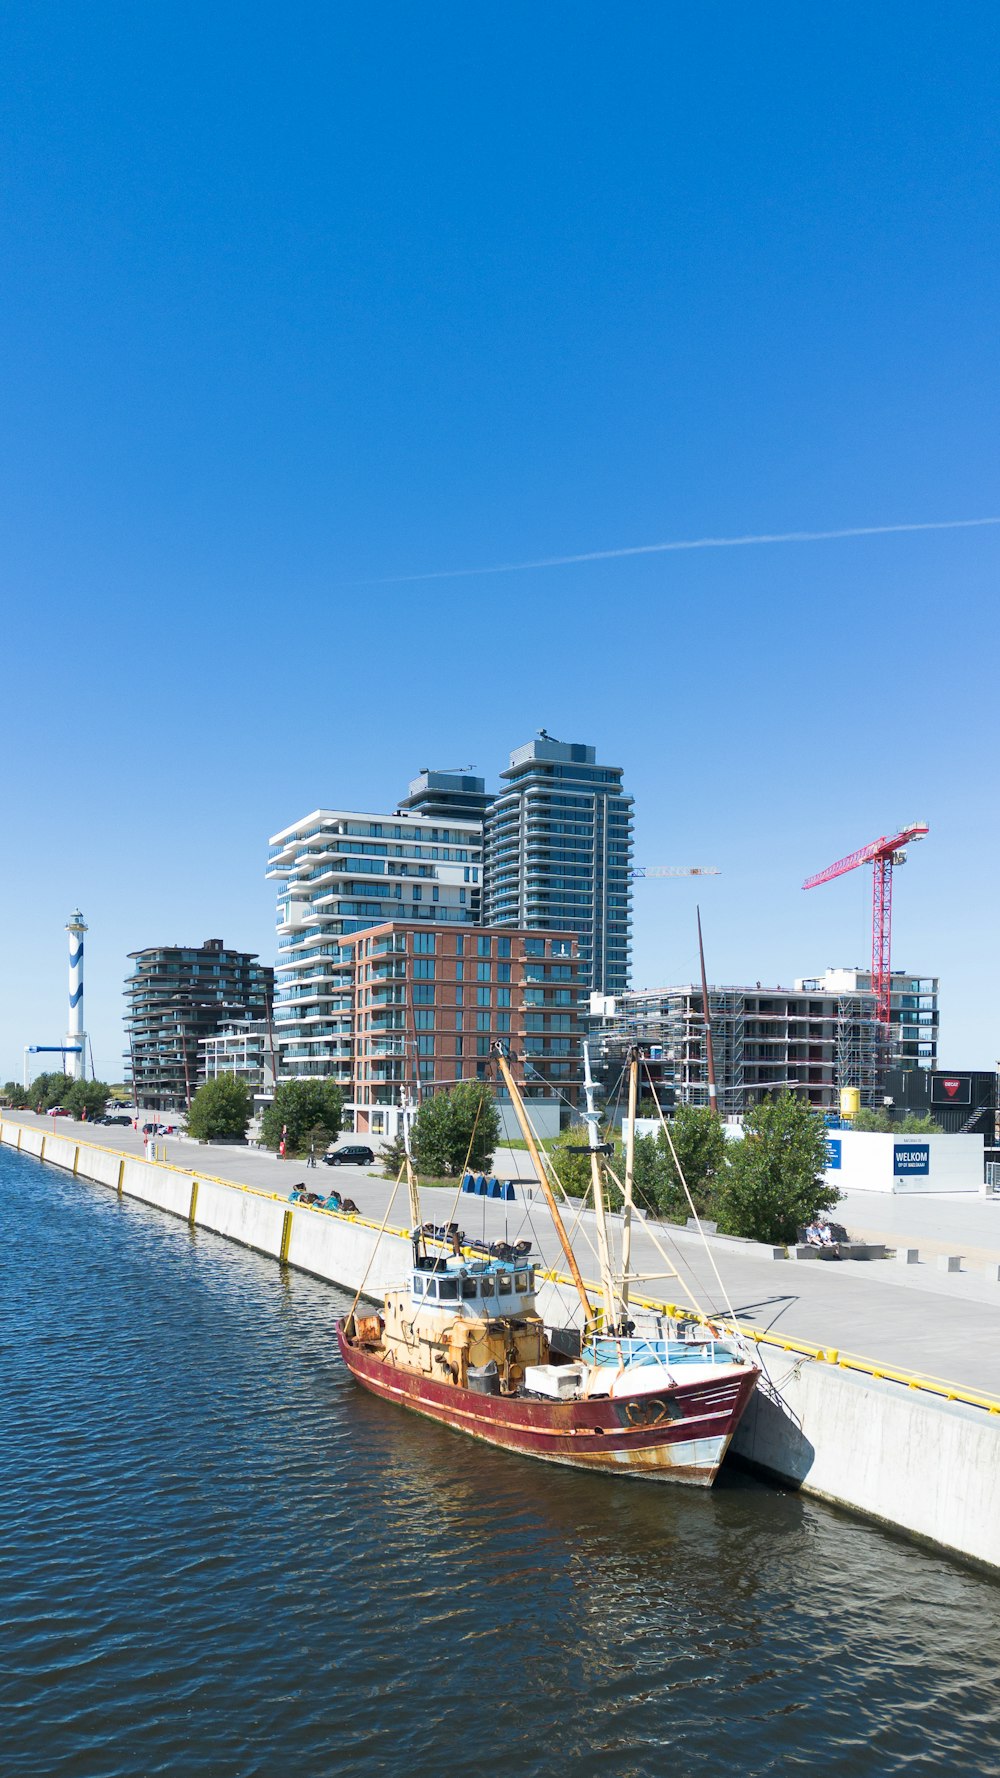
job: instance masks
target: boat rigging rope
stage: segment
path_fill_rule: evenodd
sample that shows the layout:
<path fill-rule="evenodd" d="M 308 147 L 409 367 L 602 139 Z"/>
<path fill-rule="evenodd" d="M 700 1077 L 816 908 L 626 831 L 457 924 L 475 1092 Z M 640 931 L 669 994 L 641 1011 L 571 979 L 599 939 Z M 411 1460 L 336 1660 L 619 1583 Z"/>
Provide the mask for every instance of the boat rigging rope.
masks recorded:
<path fill-rule="evenodd" d="M 351 1306 L 347 1320 L 353 1317 L 367 1281 L 379 1244 L 388 1224 L 389 1218 L 397 1193 L 405 1172 L 405 1159 L 396 1179 L 377 1238 L 373 1246 L 361 1281 Z"/>
<path fill-rule="evenodd" d="M 659 1101 L 648 1063 L 644 1058 L 644 1065 L 651 1092 L 677 1172 L 689 1204 L 693 1218 L 724 1300 L 731 1320 L 739 1333 L 735 1311 L 717 1266 L 687 1183 L 668 1124 Z"/>

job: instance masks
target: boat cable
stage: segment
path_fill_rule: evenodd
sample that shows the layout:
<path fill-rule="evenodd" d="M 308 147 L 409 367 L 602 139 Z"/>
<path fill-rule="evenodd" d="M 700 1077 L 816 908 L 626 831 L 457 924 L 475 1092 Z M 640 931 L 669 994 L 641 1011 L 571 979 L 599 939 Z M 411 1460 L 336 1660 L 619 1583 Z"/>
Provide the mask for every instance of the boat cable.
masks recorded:
<path fill-rule="evenodd" d="M 686 1180 L 669 1127 L 658 1098 L 648 1062 L 643 1060 L 651 1092 L 674 1162 L 679 1177 L 689 1204 L 694 1221 L 738 1337 L 742 1339 L 734 1308 L 708 1243 L 707 1237 Z"/>
<path fill-rule="evenodd" d="M 363 1293 L 381 1239 L 387 1227 L 396 1196 L 405 1173 L 406 1165 L 404 1160 L 393 1187 L 378 1235 L 374 1244 L 360 1284 L 356 1293 L 346 1320 L 350 1321 L 356 1311 L 358 1303 Z"/>

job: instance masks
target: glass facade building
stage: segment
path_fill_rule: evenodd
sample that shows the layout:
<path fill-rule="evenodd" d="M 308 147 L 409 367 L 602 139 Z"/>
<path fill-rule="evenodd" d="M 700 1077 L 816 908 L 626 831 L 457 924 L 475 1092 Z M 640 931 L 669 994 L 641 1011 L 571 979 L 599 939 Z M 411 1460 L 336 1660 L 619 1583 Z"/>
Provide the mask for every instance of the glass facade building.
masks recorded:
<path fill-rule="evenodd" d="M 544 732 L 511 754 L 509 768 L 501 774 L 504 786 L 486 812 L 484 921 L 488 926 L 576 933 L 578 942 L 582 988 L 616 996 L 626 989 L 629 974 L 631 923 L 632 799 L 622 788 L 622 767 L 598 763 L 594 746 L 556 741 Z"/>

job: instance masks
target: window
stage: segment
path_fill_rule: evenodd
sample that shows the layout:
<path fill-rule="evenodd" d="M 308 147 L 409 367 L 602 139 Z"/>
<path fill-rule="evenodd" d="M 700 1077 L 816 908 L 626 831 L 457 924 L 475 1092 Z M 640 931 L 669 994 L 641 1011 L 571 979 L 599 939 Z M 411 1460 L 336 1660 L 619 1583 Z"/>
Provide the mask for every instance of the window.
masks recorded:
<path fill-rule="evenodd" d="M 545 953 L 544 941 L 540 939 L 527 938 L 525 942 L 525 955 L 528 957 L 543 957 Z"/>
<path fill-rule="evenodd" d="M 463 1054 L 463 1037 L 459 1035 L 454 1039 L 454 1054 L 460 1058 Z"/>
<path fill-rule="evenodd" d="M 501 1296 L 512 1294 L 512 1275 L 508 1272 L 500 1272 L 497 1276 L 498 1291 Z"/>
<path fill-rule="evenodd" d="M 412 1291 L 413 1295 L 418 1297 L 424 1295 L 424 1278 L 419 1274 L 414 1274 L 412 1280 Z"/>
<path fill-rule="evenodd" d="M 413 971 L 414 980 L 426 980 L 433 981 L 435 977 L 435 965 L 433 960 L 418 959 L 414 962 Z"/>
<path fill-rule="evenodd" d="M 412 899 L 414 902 L 418 902 L 422 900 L 422 890 L 420 886 L 414 885 L 412 892 Z"/>
<path fill-rule="evenodd" d="M 489 963 L 478 963 L 476 978 L 478 982 L 489 982 L 491 979 L 491 972 Z"/>
<path fill-rule="evenodd" d="M 484 957 L 489 958 L 492 953 L 491 947 L 492 943 L 491 939 L 487 936 L 479 936 L 477 940 L 477 953 L 479 957 Z"/>
<path fill-rule="evenodd" d="M 567 990 L 558 990 L 554 992 L 553 1000 L 555 1005 L 560 1006 L 570 1006 L 573 1002 L 573 996 L 571 992 Z"/>
<path fill-rule="evenodd" d="M 456 939 L 456 955 L 459 957 L 463 956 L 464 952 L 464 935 L 458 935 Z"/>
<path fill-rule="evenodd" d="M 525 989 L 523 998 L 525 1006 L 540 1006 L 544 1005 L 544 994 L 543 990 L 536 988 Z"/>
<path fill-rule="evenodd" d="M 435 933 L 418 932 L 413 935 L 413 950 L 415 954 L 433 954 L 435 950 Z"/>
<path fill-rule="evenodd" d="M 434 1005 L 435 991 L 432 986 L 415 985 L 412 992 L 413 1006 L 419 1006 Z"/>
<path fill-rule="evenodd" d="M 434 1062 L 431 1060 L 421 1060 L 418 1065 L 419 1077 L 421 1081 L 432 1081 L 434 1078 Z"/>
<path fill-rule="evenodd" d="M 495 1028 L 498 1033 L 509 1034 L 510 1030 L 510 1017 L 509 1013 L 498 1013 L 495 1017 Z"/>
<path fill-rule="evenodd" d="M 511 968 L 510 964 L 499 964 L 497 970 L 497 981 L 504 983 L 509 983 L 511 979 Z"/>
<path fill-rule="evenodd" d="M 435 1016 L 433 1010 L 414 1010 L 414 1024 L 416 1031 L 429 1031 L 434 1029 Z"/>
<path fill-rule="evenodd" d="M 435 902 L 439 901 L 440 897 L 439 887 L 435 886 L 432 889 L 432 900 Z"/>
<path fill-rule="evenodd" d="M 488 1057 L 490 1052 L 490 1040 L 488 1036 L 481 1036 L 476 1038 L 476 1052 L 478 1057 Z"/>
<path fill-rule="evenodd" d="M 497 953 L 498 957 L 503 958 L 509 958 L 511 954 L 511 942 L 509 938 L 503 937 L 498 940 Z"/>
<path fill-rule="evenodd" d="M 425 1056 L 433 1056 L 434 1052 L 434 1037 L 431 1035 L 420 1035 L 417 1039 L 417 1043 L 418 1055 Z"/>
<path fill-rule="evenodd" d="M 491 1003 L 491 993 L 489 987 L 478 987 L 476 991 L 476 1002 L 479 1007 L 489 1007 Z"/>
<path fill-rule="evenodd" d="M 476 1015 L 476 1029 L 480 1032 L 489 1032 L 491 1029 L 491 1020 L 489 1012 L 478 1012 Z"/>
<path fill-rule="evenodd" d="M 459 1282 L 458 1278 L 444 1275 L 438 1278 L 438 1293 L 441 1300 L 457 1300 Z"/>
<path fill-rule="evenodd" d="M 467 902 L 467 894 L 465 889 L 459 889 L 459 902 L 461 906 L 465 906 Z"/>
<path fill-rule="evenodd" d="M 455 1000 L 456 1006 L 460 1006 L 463 1004 L 464 994 L 464 990 L 462 986 L 458 984 L 455 991 Z"/>
<path fill-rule="evenodd" d="M 475 1277 L 463 1277 L 461 1280 L 461 1294 L 464 1299 L 475 1299 L 477 1295 L 477 1281 Z"/>
<path fill-rule="evenodd" d="M 572 954 L 572 943 L 568 940 L 553 940 L 551 944 L 551 954 L 553 958 L 560 957 L 569 958 Z"/>
<path fill-rule="evenodd" d="M 455 971 L 455 976 L 456 982 L 461 982 L 464 978 L 464 964 L 461 962 L 456 962 Z M 460 939 L 458 943 L 462 943 Z"/>
<path fill-rule="evenodd" d="M 497 993 L 497 1005 L 501 1007 L 510 1007 L 511 1003 L 511 990 L 508 988 L 498 988 Z"/>

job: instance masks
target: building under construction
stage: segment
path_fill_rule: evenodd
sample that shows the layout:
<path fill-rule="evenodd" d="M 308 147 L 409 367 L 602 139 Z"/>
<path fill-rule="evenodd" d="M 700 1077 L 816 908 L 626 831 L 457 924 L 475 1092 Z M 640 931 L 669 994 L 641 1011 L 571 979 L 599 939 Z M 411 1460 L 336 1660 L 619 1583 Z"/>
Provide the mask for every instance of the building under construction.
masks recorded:
<path fill-rule="evenodd" d="M 723 1116 L 740 1115 L 754 1104 L 784 1090 L 796 1092 L 819 1110 L 838 1111 L 842 1087 L 858 1087 L 864 1107 L 882 1103 L 886 1066 L 933 1068 L 937 1054 L 937 980 L 893 972 L 889 1054 L 886 1059 L 869 979 L 854 971 L 830 971 L 825 978 L 800 979 L 792 989 L 751 986 L 710 986 L 708 992 L 718 1098 Z M 709 1093 L 703 992 L 700 985 L 688 984 L 652 991 L 636 991 L 594 1003 L 594 1023 L 615 1051 L 620 1044 L 640 1043 L 648 1052 L 650 1072 L 664 1108 L 679 1104 L 708 1105 Z"/>

